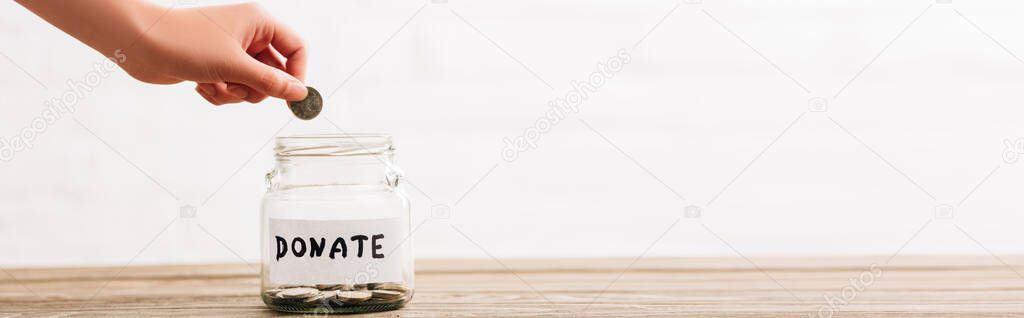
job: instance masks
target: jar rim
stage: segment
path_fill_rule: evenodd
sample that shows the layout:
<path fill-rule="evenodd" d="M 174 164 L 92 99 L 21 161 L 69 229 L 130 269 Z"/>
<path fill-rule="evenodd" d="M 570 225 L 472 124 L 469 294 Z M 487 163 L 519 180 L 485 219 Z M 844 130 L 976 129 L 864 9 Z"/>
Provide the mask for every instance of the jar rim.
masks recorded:
<path fill-rule="evenodd" d="M 391 136 L 383 133 L 361 132 L 355 133 L 307 133 L 291 135 L 281 136 L 276 137 L 277 140 L 290 139 L 323 139 L 356 138 L 379 137 L 383 137 L 390 138 Z"/>
<path fill-rule="evenodd" d="M 316 133 L 314 134 L 300 134 L 275 137 L 276 143 L 274 150 L 276 157 L 315 156 L 347 156 L 370 155 L 390 155 L 394 150 L 391 135 L 379 133 Z"/>

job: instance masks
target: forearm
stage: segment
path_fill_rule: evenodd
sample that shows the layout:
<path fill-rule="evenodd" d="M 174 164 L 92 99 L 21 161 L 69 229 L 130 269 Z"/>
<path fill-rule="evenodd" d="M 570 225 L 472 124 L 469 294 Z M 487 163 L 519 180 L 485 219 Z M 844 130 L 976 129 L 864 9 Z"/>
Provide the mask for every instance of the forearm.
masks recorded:
<path fill-rule="evenodd" d="M 141 0 L 15 0 L 20 4 L 53 25 L 106 56 L 112 56 L 117 49 L 126 50 L 137 41 L 148 26 L 152 25 L 166 9 L 154 4 Z"/>

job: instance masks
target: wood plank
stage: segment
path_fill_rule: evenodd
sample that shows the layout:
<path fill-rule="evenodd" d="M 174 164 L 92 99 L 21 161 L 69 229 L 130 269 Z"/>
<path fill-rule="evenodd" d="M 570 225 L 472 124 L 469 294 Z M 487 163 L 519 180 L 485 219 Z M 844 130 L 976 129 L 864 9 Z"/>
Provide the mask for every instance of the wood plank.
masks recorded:
<path fill-rule="evenodd" d="M 999 256 L 980 255 L 955 257 L 909 256 L 889 260 L 882 257 L 839 257 L 731 258 L 560 259 L 554 260 L 507 259 L 421 260 L 417 262 L 416 293 L 412 303 L 402 310 L 351 317 L 474 317 L 485 316 L 524 317 L 630 317 L 635 316 L 698 317 L 1024 317 L 1024 256 Z M 210 265 L 5 269 L 0 272 L 0 317 L 108 317 L 151 315 L 158 316 L 204 317 L 229 316 L 265 317 L 282 315 L 267 309 L 258 298 L 258 264 L 218 264 Z"/>

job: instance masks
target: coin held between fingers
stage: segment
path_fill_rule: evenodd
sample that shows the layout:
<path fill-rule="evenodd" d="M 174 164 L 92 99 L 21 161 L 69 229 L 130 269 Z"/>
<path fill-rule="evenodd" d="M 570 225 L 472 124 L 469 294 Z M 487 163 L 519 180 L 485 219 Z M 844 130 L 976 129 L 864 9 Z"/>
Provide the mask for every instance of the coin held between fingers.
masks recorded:
<path fill-rule="evenodd" d="M 306 87 L 307 91 L 307 94 L 305 99 L 298 101 L 294 101 L 288 102 L 288 105 L 293 114 L 298 118 L 304 120 L 309 120 L 318 116 L 322 109 L 323 100 L 318 91 L 311 87 Z"/>

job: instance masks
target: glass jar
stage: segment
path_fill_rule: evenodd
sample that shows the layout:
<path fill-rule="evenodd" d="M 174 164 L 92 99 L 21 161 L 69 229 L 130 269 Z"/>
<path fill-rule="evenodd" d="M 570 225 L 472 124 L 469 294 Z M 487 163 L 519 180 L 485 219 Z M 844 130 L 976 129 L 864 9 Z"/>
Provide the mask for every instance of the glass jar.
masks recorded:
<path fill-rule="evenodd" d="M 275 149 L 276 165 L 267 175 L 268 190 L 263 199 L 261 215 L 262 276 L 261 295 L 266 306 L 279 311 L 306 313 L 348 313 L 382 311 L 400 308 L 411 299 L 414 289 L 413 253 L 410 240 L 410 202 L 399 187 L 401 173 L 394 163 L 394 150 L 391 136 L 372 134 L 336 134 L 332 135 L 306 135 L 277 137 Z"/>

